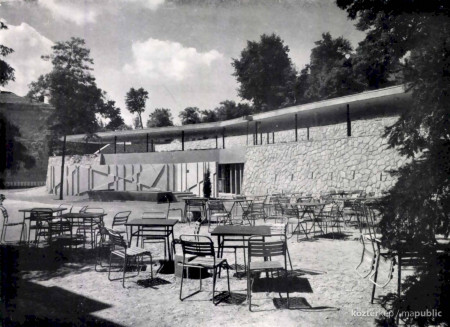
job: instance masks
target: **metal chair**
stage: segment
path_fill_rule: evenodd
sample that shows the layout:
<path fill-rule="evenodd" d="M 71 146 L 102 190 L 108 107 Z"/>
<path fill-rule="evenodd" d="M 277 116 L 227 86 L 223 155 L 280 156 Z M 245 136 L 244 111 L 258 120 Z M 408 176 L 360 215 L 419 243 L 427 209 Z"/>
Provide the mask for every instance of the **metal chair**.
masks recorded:
<path fill-rule="evenodd" d="M 167 213 L 166 218 L 168 219 L 170 215 L 171 212 L 175 212 L 179 211 L 180 213 L 180 220 L 182 221 L 184 217 L 183 210 L 184 209 L 178 208 L 171 208 L 171 203 L 173 203 L 167 200 L 168 204 Z"/>
<path fill-rule="evenodd" d="M 65 203 L 61 204 L 58 207 L 58 208 L 63 209 L 63 208 L 66 209 L 64 213 L 71 213 L 73 208 L 73 205 L 67 204 L 63 204 Z"/>
<path fill-rule="evenodd" d="M 122 234 L 127 233 L 126 228 L 125 224 L 126 224 L 131 213 L 131 211 L 123 211 L 115 214 L 114 218 L 113 216 L 112 229 L 113 229 Z"/>
<path fill-rule="evenodd" d="M 3 223 L 0 238 L 0 243 L 7 243 L 6 238 L 6 232 L 8 227 L 18 226 L 22 226 L 21 231 L 19 242 L 22 242 L 22 237 L 24 242 L 25 240 L 25 234 L 26 226 L 25 222 L 12 223 L 8 222 L 9 218 L 8 213 L 6 209 L 3 205 L 0 204 L 0 210 L 2 213 L 3 219 Z"/>
<path fill-rule="evenodd" d="M 194 215 L 193 212 L 200 212 L 200 220 L 202 220 L 206 218 L 206 213 L 207 215 L 206 208 L 206 204 L 204 200 L 198 199 L 187 199 L 189 200 L 185 200 L 185 210 L 184 212 L 185 216 L 185 220 L 189 222 L 190 223 Z"/>
<path fill-rule="evenodd" d="M 99 272 L 102 271 L 97 268 L 99 267 L 104 268 L 108 268 L 108 262 L 110 254 L 113 244 L 109 238 L 109 233 L 107 227 L 100 227 L 96 235 L 95 242 L 96 240 L 95 246 L 96 254 L 95 271 Z M 106 265 L 104 265 L 102 260 L 106 259 Z"/>
<path fill-rule="evenodd" d="M 141 227 L 138 237 L 141 239 L 141 247 L 144 247 L 145 243 L 149 244 L 153 244 L 157 243 L 160 244 L 164 244 L 164 259 L 168 258 L 167 257 L 168 246 L 167 242 L 167 231 L 165 227 L 157 227 L 149 228 Z M 151 212 L 143 212 L 141 216 L 142 219 L 167 219 L 167 216 L 166 212 L 158 211 L 160 212 L 153 211 Z"/>
<path fill-rule="evenodd" d="M 230 295 L 229 268 L 226 258 L 217 258 L 215 254 L 214 245 L 213 241 L 208 236 L 194 235 L 180 235 L 180 243 L 182 248 L 183 254 L 182 270 L 183 272 L 185 267 L 194 268 L 200 268 L 200 290 L 183 297 L 182 293 L 184 278 L 184 274 L 181 274 L 180 295 L 180 300 L 182 301 L 198 293 L 202 290 L 202 283 L 201 270 L 204 269 L 213 270 L 213 294 L 212 301 L 216 306 L 220 301 L 215 301 L 215 291 L 217 275 L 219 272 L 220 268 L 227 268 L 228 296 Z M 195 257 L 189 261 L 189 256 L 193 256 Z"/>
<path fill-rule="evenodd" d="M 48 223 L 49 228 L 48 231 L 48 239 L 49 245 L 64 247 L 69 247 L 70 251 L 72 248 L 72 246 L 76 246 L 84 243 L 84 239 L 78 235 L 73 236 L 72 231 L 72 226 L 69 221 L 65 220 L 54 219 Z"/>
<path fill-rule="evenodd" d="M 243 212 L 243 220 L 247 219 L 246 220 L 250 223 L 249 224 L 254 226 L 256 224 L 256 220 L 259 219 L 264 219 L 265 221 L 266 216 L 264 203 L 262 202 L 257 202 L 253 201 L 250 205 L 247 211 Z"/>
<path fill-rule="evenodd" d="M 275 223 L 270 225 L 271 236 L 272 235 L 283 235 L 287 240 L 287 238 L 288 218 L 283 218 L 279 223 Z M 292 263 L 287 244 L 287 241 L 286 243 L 286 250 L 290 265 L 291 271 L 293 268 Z"/>
<path fill-rule="evenodd" d="M 153 261 L 151 252 L 142 248 L 136 247 L 128 247 L 122 235 L 119 233 L 111 229 L 107 229 L 108 235 L 111 242 L 112 250 L 110 254 L 110 257 L 108 273 L 108 278 L 110 281 L 122 279 L 122 286 L 125 287 L 125 278 L 129 278 L 138 276 L 140 272 L 140 269 L 144 262 L 142 257 L 147 256 L 150 258 L 151 278 L 153 278 L 153 267 L 152 269 Z M 112 261 L 113 257 L 121 258 L 123 261 L 123 274 L 122 278 L 111 278 L 111 273 Z M 138 274 L 126 277 L 127 267 L 131 261 L 134 261 L 137 266 L 137 273 Z"/>
<path fill-rule="evenodd" d="M 316 219 L 321 220 L 321 222 L 325 224 L 325 234 L 329 233 L 328 232 L 328 227 L 332 227 L 331 228 L 332 235 L 334 239 L 335 233 L 334 235 L 334 230 L 336 227 L 337 233 L 341 233 L 341 222 L 343 222 L 343 219 L 341 215 L 341 212 L 338 205 L 332 200 L 326 200 L 324 207 L 320 214 Z"/>
<path fill-rule="evenodd" d="M 252 278 L 254 274 L 259 274 L 262 272 L 270 273 L 284 271 L 284 278 L 288 278 L 287 265 L 287 249 L 286 236 L 282 234 L 272 235 L 270 238 L 274 237 L 275 241 L 267 241 L 259 236 L 253 236 L 248 239 L 248 262 L 247 285 L 247 291 L 249 306 L 249 311 L 251 311 L 251 296 L 254 277 Z M 272 261 L 272 257 L 283 256 L 284 258 L 284 262 L 276 261 Z M 287 305 L 289 309 L 289 292 L 287 289 Z M 255 258 L 263 258 L 264 261 L 257 260 L 255 261 L 251 260 Z"/>
<path fill-rule="evenodd" d="M 208 231 L 210 231 L 210 228 L 212 220 L 215 219 L 216 224 L 221 224 L 221 223 L 225 224 L 226 222 L 230 222 L 231 218 L 231 213 L 227 211 L 223 202 L 224 201 L 218 200 L 209 200 L 207 205 L 208 211 Z"/>
<path fill-rule="evenodd" d="M 81 207 L 79 211 L 79 213 L 81 213 L 85 212 L 88 207 L 86 204 L 85 206 Z"/>
<path fill-rule="evenodd" d="M 95 235 L 97 231 L 102 225 L 102 219 L 97 218 L 87 220 L 83 219 L 77 223 L 78 226 L 76 234 L 79 235 L 83 235 L 85 240 L 87 240 L 89 235 L 91 246 L 94 247 L 95 245 Z M 92 208 L 87 207 L 81 210 L 80 209 L 80 213 L 89 213 L 104 214 L 104 208 Z"/>
<path fill-rule="evenodd" d="M 53 210 L 48 208 L 33 208 L 30 213 L 30 225 L 29 229 L 28 240 L 30 240 L 30 236 L 31 230 L 35 230 L 35 238 L 34 242 L 36 246 L 39 243 L 40 237 L 47 237 L 48 235 L 49 226 L 48 224 L 53 218 Z"/>

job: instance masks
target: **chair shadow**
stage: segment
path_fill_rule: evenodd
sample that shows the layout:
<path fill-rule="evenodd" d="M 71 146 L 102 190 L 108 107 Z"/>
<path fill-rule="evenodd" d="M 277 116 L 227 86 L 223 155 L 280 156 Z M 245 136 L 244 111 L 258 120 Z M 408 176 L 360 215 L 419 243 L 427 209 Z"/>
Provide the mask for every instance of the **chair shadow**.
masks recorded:
<path fill-rule="evenodd" d="M 231 292 L 228 296 L 228 292 L 221 292 L 221 293 L 215 296 L 214 299 L 217 302 L 223 303 L 231 305 L 240 305 L 245 302 L 247 298 L 246 294 L 235 293 Z"/>
<path fill-rule="evenodd" d="M 349 233 L 337 232 L 333 232 L 331 233 L 323 234 L 318 236 L 318 238 L 330 239 L 339 240 L 347 240 L 353 235 Z"/>
<path fill-rule="evenodd" d="M 287 303 L 287 298 L 283 298 L 274 298 L 273 301 L 275 308 L 279 310 L 284 309 L 294 310 L 309 311 L 338 311 L 341 309 L 335 307 L 323 306 L 312 307 L 306 299 L 302 297 L 289 297 L 289 307 Z"/>
<path fill-rule="evenodd" d="M 312 287 L 307 278 L 305 278 L 294 276 L 289 276 L 285 277 L 280 275 L 279 277 L 269 278 L 255 278 L 252 287 L 252 292 L 258 293 L 259 292 L 273 292 L 284 293 L 288 292 L 309 293 L 313 293 Z"/>
<path fill-rule="evenodd" d="M 298 277 L 306 275 L 312 275 L 310 276 L 326 274 L 326 272 L 324 271 L 312 270 L 299 268 L 299 269 L 288 270 L 288 275 L 294 277 Z"/>
<path fill-rule="evenodd" d="M 159 277 L 155 277 L 157 278 L 151 278 L 138 280 L 136 283 L 140 286 L 146 288 L 158 289 L 157 285 L 158 286 L 170 284 L 172 284 L 171 282 L 166 280 Z"/>

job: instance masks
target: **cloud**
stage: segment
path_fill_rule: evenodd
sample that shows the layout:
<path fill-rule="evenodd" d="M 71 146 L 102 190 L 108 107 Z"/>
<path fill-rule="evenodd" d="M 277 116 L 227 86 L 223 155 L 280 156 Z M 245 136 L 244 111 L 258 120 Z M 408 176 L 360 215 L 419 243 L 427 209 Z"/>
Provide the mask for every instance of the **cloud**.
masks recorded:
<path fill-rule="evenodd" d="M 164 4 L 165 0 L 114 0 L 106 1 L 90 0 L 84 1 L 62 0 L 39 0 L 38 4 L 50 11 L 55 19 L 61 19 L 72 22 L 78 25 L 82 25 L 96 22 L 101 14 L 110 11 L 120 12 L 120 6 L 128 6 L 131 2 L 141 7 L 149 9 L 153 11 L 163 4 Z"/>
<path fill-rule="evenodd" d="M 81 6 L 76 5 L 76 3 L 65 0 L 64 1 L 52 0 L 39 0 L 39 4 L 47 9 L 52 12 L 53 16 L 56 18 L 61 18 L 65 20 L 72 21 L 78 25 L 82 25 L 88 23 L 94 23 L 96 19 L 100 12 L 94 8 L 91 8 L 89 1 L 86 6 Z"/>
<path fill-rule="evenodd" d="M 28 91 L 28 84 L 36 80 L 41 75 L 47 73 L 51 70 L 51 63 L 42 60 L 39 56 L 51 53 L 51 48 L 53 42 L 41 34 L 32 27 L 24 22 L 17 26 L 12 25 L 8 25 L 8 29 L 0 31 L 0 43 L 15 50 L 12 54 L 8 55 L 5 59 L 15 70 L 15 81 L 7 83 L 6 88 L 20 95 L 25 95 Z"/>
<path fill-rule="evenodd" d="M 188 48 L 176 42 L 166 41 L 151 38 L 143 42 L 136 41 L 132 45 L 133 62 L 124 66 L 123 71 L 129 74 L 135 74 L 144 76 L 149 79 L 157 80 L 159 79 L 181 81 L 187 78 L 194 76 L 201 71 L 210 67 L 214 61 L 222 59 L 223 55 L 215 50 L 203 53 L 199 52 L 194 48 Z"/>
<path fill-rule="evenodd" d="M 137 3 L 147 8 L 152 10 L 156 10 L 157 8 L 163 4 L 164 4 L 165 0 L 121 0 L 124 2 L 132 2 Z"/>

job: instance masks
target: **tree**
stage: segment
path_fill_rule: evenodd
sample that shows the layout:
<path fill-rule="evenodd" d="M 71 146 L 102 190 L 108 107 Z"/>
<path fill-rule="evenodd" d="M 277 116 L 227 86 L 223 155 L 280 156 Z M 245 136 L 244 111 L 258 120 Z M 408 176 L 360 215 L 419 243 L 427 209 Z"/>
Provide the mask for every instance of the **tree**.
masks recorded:
<path fill-rule="evenodd" d="M 237 79 L 240 85 L 238 90 L 239 96 L 244 99 L 252 101 L 254 106 L 257 111 L 264 111 L 276 109 L 296 102 L 294 92 L 296 77 L 296 72 L 288 55 L 289 49 L 283 42 L 280 37 L 274 34 L 270 35 L 263 34 L 259 42 L 247 41 L 247 47 L 242 51 L 239 59 L 233 59 L 232 64 L 235 70 L 234 75 Z"/>
<path fill-rule="evenodd" d="M 362 91 L 364 87 L 362 83 L 357 81 L 353 71 L 353 67 L 351 57 L 353 50 L 350 42 L 342 37 L 333 39 L 330 33 L 323 33 L 321 40 L 315 42 L 316 47 L 311 50 L 310 63 L 301 73 L 297 80 L 297 85 L 296 89 L 298 93 L 297 98 L 299 102 L 315 101 L 337 97 Z"/>
<path fill-rule="evenodd" d="M 111 100 L 109 100 L 105 102 L 100 107 L 99 113 L 103 115 L 102 116 L 108 120 L 108 121 L 105 126 L 104 124 L 103 130 L 109 130 L 111 131 L 124 129 L 125 128 L 125 124 L 123 119 L 121 115 L 121 109 L 115 106 L 115 101 Z"/>
<path fill-rule="evenodd" d="M 234 101 L 227 100 L 221 102 L 219 107 L 215 109 L 219 121 L 233 119 L 253 114 L 253 109 L 250 105 L 243 103 L 236 104 Z"/>
<path fill-rule="evenodd" d="M 216 110 L 202 110 L 201 112 L 200 110 L 201 118 L 202 123 L 215 122 L 219 121 L 218 117 L 217 116 Z"/>
<path fill-rule="evenodd" d="M 33 167 L 35 164 L 35 158 L 28 154 L 28 149 L 20 140 L 21 135 L 19 129 L 14 125 L 8 121 L 4 115 L 0 112 L 0 188 L 5 188 L 4 181 L 6 174 L 6 170 L 13 174 L 23 167 L 28 169 Z"/>
<path fill-rule="evenodd" d="M 7 118 L 0 112 L 0 189 L 5 187 L 4 183 L 5 173 L 7 170 L 12 173 L 14 173 L 22 167 L 29 168 L 33 167 L 35 163 L 35 159 L 27 153 L 29 151 L 26 147 L 20 140 L 20 133 L 18 128 L 7 120 Z M 14 69 L 6 62 L 0 59 L 0 85 L 5 86 L 10 81 L 14 81 Z M 0 56 L 5 57 L 15 50 L 0 44 Z M 7 29 L 7 26 L 2 22 L 0 22 L 0 30 Z"/>
<path fill-rule="evenodd" d="M 166 108 L 156 108 L 151 114 L 150 112 L 149 118 L 147 121 L 147 127 L 158 127 L 173 126 L 173 119 L 172 117 L 171 110 Z"/>
<path fill-rule="evenodd" d="M 396 65 L 397 57 L 405 62 L 401 68 L 407 90 L 412 96 L 412 104 L 405 107 L 398 121 L 386 131 L 390 146 L 398 149 L 401 154 L 410 158 L 409 162 L 394 173 L 398 178 L 396 184 L 385 196 L 381 210 L 380 228 L 383 234 L 383 244 L 394 251 L 401 251 L 406 242 L 409 250 L 415 250 L 426 257 L 429 264 L 417 270 L 416 274 L 407 280 L 403 287 L 403 293 L 399 299 L 391 293 L 382 300 L 394 310 L 410 310 L 419 311 L 435 309 L 442 312 L 442 316 L 424 317 L 410 317 L 406 324 L 427 325 L 449 325 L 450 315 L 447 309 L 450 305 L 448 294 L 450 287 L 449 268 L 450 264 L 448 247 L 441 255 L 436 240 L 436 234 L 442 234 L 448 238 L 450 231 L 450 181 L 448 177 L 450 173 L 450 36 L 450 3 L 445 1 L 415 1 L 403 6 L 404 1 L 386 0 L 367 1 L 363 0 L 337 0 L 338 5 L 347 11 L 350 18 L 358 18 L 357 28 L 368 32 L 366 39 L 373 37 L 374 33 L 378 33 L 378 37 L 385 41 L 371 43 L 380 47 L 377 53 L 386 53 L 388 62 Z M 379 72 L 380 79 L 385 77 Z M 432 297 L 426 292 L 433 292 Z M 379 321 L 380 325 L 387 322 Z"/>
<path fill-rule="evenodd" d="M 253 114 L 253 108 L 249 105 L 245 103 L 241 103 L 237 104 L 233 101 L 229 100 L 224 101 L 220 102 L 220 106 L 215 108 L 214 110 L 205 110 L 201 111 L 202 119 L 201 117 L 202 122 L 211 122 L 222 121 L 241 117 Z"/>
<path fill-rule="evenodd" d="M 95 80 L 91 73 L 93 61 L 90 57 L 90 50 L 85 47 L 85 43 L 83 39 L 73 37 L 68 41 L 55 43 L 52 47 L 53 53 L 40 57 L 46 61 L 51 61 L 53 68 L 50 73 L 40 76 L 37 81 L 31 83 L 28 97 L 35 101 L 42 101 L 47 97 L 50 103 L 55 109 L 49 119 L 51 134 L 51 141 L 48 149 L 53 152 L 53 145 L 57 139 L 63 135 L 85 133 L 91 135 L 101 128 L 95 114 L 99 114 L 105 118 L 113 118 L 116 126 L 121 111 L 105 99 L 106 93 L 97 87 Z"/>
<path fill-rule="evenodd" d="M 204 174 L 203 193 L 205 198 L 210 198 L 211 196 L 212 190 L 212 186 L 210 176 L 210 172 L 209 167 Z"/>
<path fill-rule="evenodd" d="M 145 110 L 146 101 L 148 98 L 148 92 L 142 88 L 136 89 L 132 88 L 127 92 L 126 96 L 125 101 L 128 111 L 133 114 L 137 112 L 139 119 L 141 129 L 142 128 L 143 128 L 142 118 L 142 114 Z"/>
<path fill-rule="evenodd" d="M 0 60 L 0 84 L 1 86 L 5 86 L 9 81 L 13 81 L 15 80 L 14 69 L 8 63 L 1 59 Z M 14 50 L 10 48 L 0 44 L 0 57 L 5 57 L 13 52 L 14 52 Z M 0 31 L 4 29 L 7 29 L 7 25 L 0 21 Z"/>
<path fill-rule="evenodd" d="M 199 108 L 195 107 L 188 107 L 184 109 L 184 110 L 180 112 L 179 116 L 181 120 L 182 125 L 194 124 L 201 123 L 200 113 Z"/>

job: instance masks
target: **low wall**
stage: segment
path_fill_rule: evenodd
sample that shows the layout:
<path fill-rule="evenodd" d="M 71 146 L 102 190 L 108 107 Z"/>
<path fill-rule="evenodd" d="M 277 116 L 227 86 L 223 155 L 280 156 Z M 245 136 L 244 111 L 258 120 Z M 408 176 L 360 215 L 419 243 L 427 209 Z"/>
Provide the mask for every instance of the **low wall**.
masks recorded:
<path fill-rule="evenodd" d="M 140 155 L 152 156 L 149 154 L 123 154 L 118 156 L 123 159 L 129 156 L 128 160 L 123 160 L 119 163 L 105 163 L 105 159 L 102 155 L 68 156 L 65 159 L 63 178 L 64 179 L 63 194 L 70 196 L 83 194 L 88 191 L 99 190 L 134 191 L 160 190 L 167 191 L 190 191 L 198 195 L 202 195 L 204 173 L 209 168 L 213 194 L 216 194 L 216 162 L 156 163 L 141 163 L 138 159 Z M 46 186 L 48 193 L 59 194 L 61 178 L 61 157 L 51 157 L 49 161 Z"/>
<path fill-rule="evenodd" d="M 389 175 L 388 171 L 399 167 L 405 163 L 406 158 L 400 156 L 395 149 L 388 149 L 387 140 L 382 138 L 385 126 L 390 125 L 396 121 L 397 117 L 387 117 L 374 120 L 365 120 L 357 121 L 352 124 L 353 132 L 351 137 L 342 136 L 346 131 L 346 123 L 320 127 L 313 133 L 310 132 L 310 140 L 301 140 L 297 142 L 280 143 L 247 147 L 243 189 L 245 194 L 257 194 L 277 192 L 310 192 L 315 194 L 332 189 L 361 189 L 379 194 L 393 186 L 395 179 Z"/>

